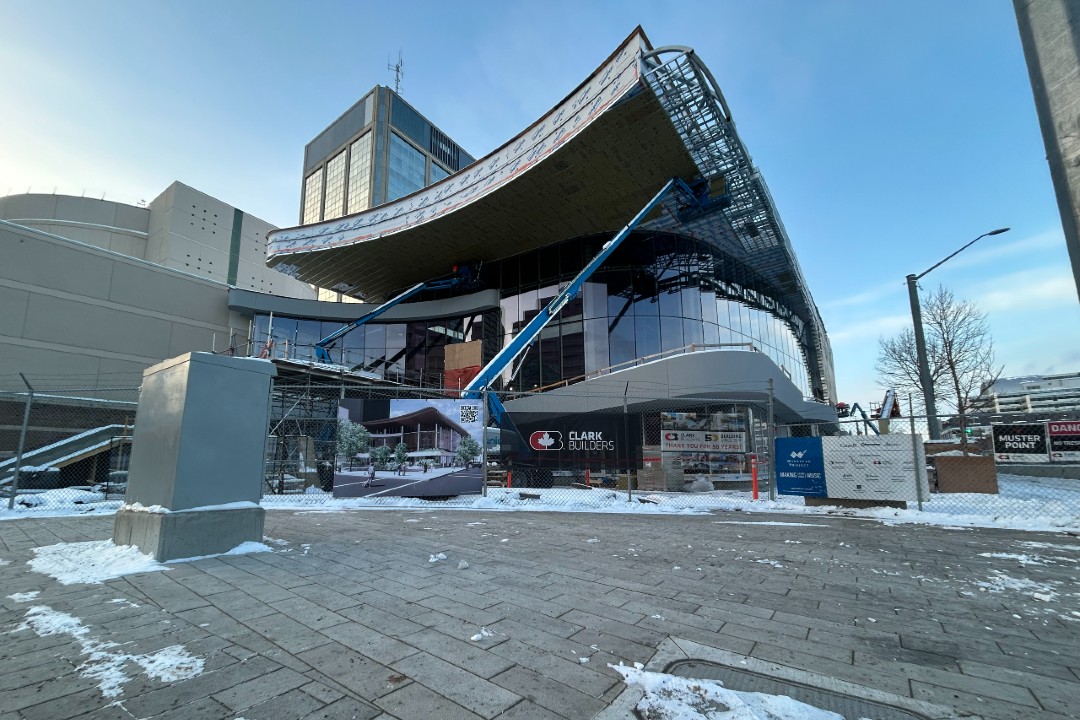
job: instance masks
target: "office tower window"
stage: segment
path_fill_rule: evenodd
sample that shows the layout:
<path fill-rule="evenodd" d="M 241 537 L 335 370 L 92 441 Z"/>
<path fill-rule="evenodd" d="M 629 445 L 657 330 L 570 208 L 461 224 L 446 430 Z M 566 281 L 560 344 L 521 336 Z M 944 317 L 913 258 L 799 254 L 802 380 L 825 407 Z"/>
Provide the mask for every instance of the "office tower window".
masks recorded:
<path fill-rule="evenodd" d="M 435 162 L 432 161 L 430 175 L 430 184 L 433 184 L 449 176 L 450 172 L 446 170 Z"/>
<path fill-rule="evenodd" d="M 425 186 L 426 171 L 426 159 L 425 155 L 395 133 L 390 133 L 389 177 L 387 201 L 392 201 L 420 189 Z"/>
<path fill-rule="evenodd" d="M 328 220 L 340 217 L 344 214 L 344 200 L 346 154 L 344 150 L 329 161 L 326 166 L 325 197 L 323 219 Z"/>
<path fill-rule="evenodd" d="M 372 133 L 368 132 L 352 143 L 350 151 L 350 158 L 348 188 L 348 215 L 368 209 L 370 205 L 371 163 Z"/>
<path fill-rule="evenodd" d="M 304 192 L 303 224 L 307 224 L 317 222 L 321 219 L 321 206 L 323 183 L 323 169 L 320 168 L 311 175 L 306 178 Z"/>

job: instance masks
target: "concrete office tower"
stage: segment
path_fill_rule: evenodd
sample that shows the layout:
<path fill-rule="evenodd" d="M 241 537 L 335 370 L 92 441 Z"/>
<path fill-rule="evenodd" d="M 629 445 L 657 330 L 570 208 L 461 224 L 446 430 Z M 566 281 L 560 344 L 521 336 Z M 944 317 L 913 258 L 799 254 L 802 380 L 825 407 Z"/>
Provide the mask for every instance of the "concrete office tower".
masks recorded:
<path fill-rule="evenodd" d="M 472 163 L 475 159 L 419 113 L 391 88 L 377 86 L 325 129 L 305 147 L 303 179 L 299 221 L 303 225 L 354 214 L 407 195 L 440 180 Z"/>
<path fill-rule="evenodd" d="M 1014 5 L 1053 183 L 1059 207 L 1065 239 L 1079 296 L 1080 294 L 1080 0 L 1014 0 Z"/>

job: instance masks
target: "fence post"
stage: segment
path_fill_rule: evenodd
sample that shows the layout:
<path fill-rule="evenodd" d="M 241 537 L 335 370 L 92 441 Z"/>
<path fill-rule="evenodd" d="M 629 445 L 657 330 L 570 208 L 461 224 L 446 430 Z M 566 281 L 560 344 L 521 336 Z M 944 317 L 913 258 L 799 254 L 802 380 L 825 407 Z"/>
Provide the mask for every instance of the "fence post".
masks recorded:
<path fill-rule="evenodd" d="M 913 412 L 913 407 L 912 396 L 908 395 L 909 407 L 909 414 L 910 428 L 912 440 L 913 458 L 913 465 L 915 472 L 916 493 L 919 512 L 923 510 L 923 498 L 920 477 L 918 442 L 915 430 L 915 420 Z M 921 470 L 925 473 L 925 467 Z"/>
<path fill-rule="evenodd" d="M 774 428 L 774 382 L 772 378 L 768 379 L 767 438 L 768 446 L 766 455 L 769 472 L 768 476 L 769 480 L 769 492 L 770 500 L 774 502 L 777 498 L 776 485 L 774 466 L 775 443 Z"/>
<path fill-rule="evenodd" d="M 481 392 L 481 405 L 482 431 L 481 436 L 482 490 L 482 497 L 487 497 L 488 464 L 487 441 L 487 433 L 489 418 L 487 397 L 488 389 L 485 385 Z"/>
<path fill-rule="evenodd" d="M 633 500 L 632 491 L 633 480 L 630 469 L 630 459 L 628 453 L 630 445 L 628 417 L 628 405 L 627 401 L 628 385 L 628 381 L 624 387 L 623 406 L 623 419 L 625 446 L 627 448 L 626 463 L 627 501 L 631 504 Z"/>
<path fill-rule="evenodd" d="M 16 456 L 8 504 L 8 509 L 13 510 L 18 487 L 19 476 L 21 469 L 21 462 L 24 449 L 34 391 L 32 387 L 21 371 L 19 375 L 28 389 L 28 394 L 24 409 L 24 414 Z"/>

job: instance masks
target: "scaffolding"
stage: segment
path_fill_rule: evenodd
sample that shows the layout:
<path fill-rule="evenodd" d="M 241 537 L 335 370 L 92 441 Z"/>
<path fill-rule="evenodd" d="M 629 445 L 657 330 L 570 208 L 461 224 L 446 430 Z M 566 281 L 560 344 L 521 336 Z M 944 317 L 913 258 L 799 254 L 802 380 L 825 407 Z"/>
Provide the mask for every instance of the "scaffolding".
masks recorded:
<path fill-rule="evenodd" d="M 833 372 L 830 354 L 826 348 L 824 328 L 768 188 L 737 133 L 730 111 L 715 79 L 691 48 L 668 45 L 643 54 L 643 78 L 666 112 L 702 176 L 712 187 L 712 196 L 720 196 L 718 209 L 699 216 L 685 215 L 680 219 L 683 225 L 719 247 L 733 247 L 754 259 L 754 265 L 782 295 L 781 300 L 799 315 L 809 333 L 805 346 L 819 372 L 815 389 L 819 400 L 830 401 Z M 649 224 L 658 230 L 662 224 Z"/>

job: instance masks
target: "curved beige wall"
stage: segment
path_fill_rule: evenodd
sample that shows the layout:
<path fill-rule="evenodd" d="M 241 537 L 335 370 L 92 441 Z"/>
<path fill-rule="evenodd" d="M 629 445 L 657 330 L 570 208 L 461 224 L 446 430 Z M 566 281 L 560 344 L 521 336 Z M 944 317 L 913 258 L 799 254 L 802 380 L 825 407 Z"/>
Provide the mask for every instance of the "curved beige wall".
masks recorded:
<path fill-rule="evenodd" d="M 148 209 L 100 199 L 51 194 L 20 194 L 0 198 L 0 219 L 12 222 L 140 259 L 145 259 L 150 213 Z"/>

